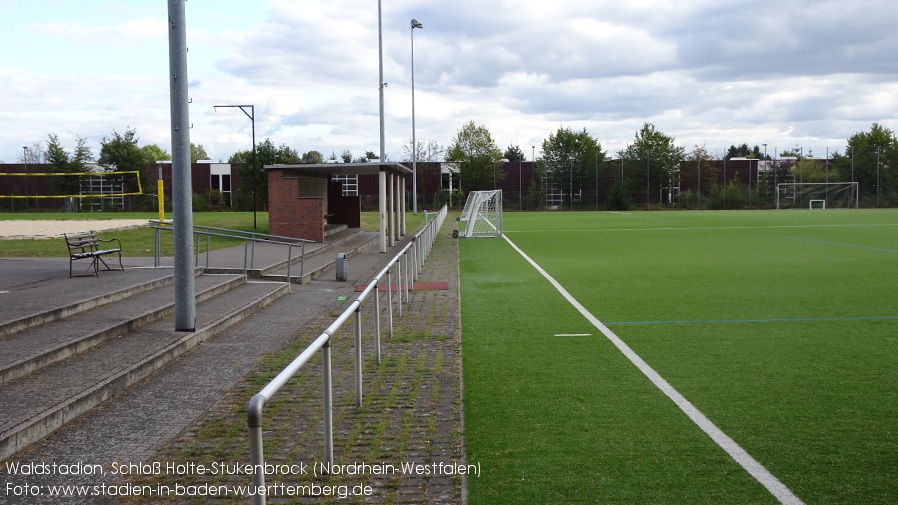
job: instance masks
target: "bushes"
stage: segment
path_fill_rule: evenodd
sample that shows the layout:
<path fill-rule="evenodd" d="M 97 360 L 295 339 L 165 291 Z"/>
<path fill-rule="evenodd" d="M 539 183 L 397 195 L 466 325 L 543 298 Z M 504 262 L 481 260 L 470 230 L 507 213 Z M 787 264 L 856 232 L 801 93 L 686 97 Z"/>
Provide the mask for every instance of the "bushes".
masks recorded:
<path fill-rule="evenodd" d="M 193 195 L 192 203 L 193 211 L 196 212 L 221 211 L 227 211 L 231 210 L 230 206 L 222 193 L 218 190 L 213 189 L 208 191 L 203 195 Z"/>
<path fill-rule="evenodd" d="M 632 207 L 632 193 L 628 183 L 626 181 L 621 183 L 617 183 L 613 186 L 610 189 L 607 196 L 606 206 L 607 210 L 623 211 L 628 210 Z"/>

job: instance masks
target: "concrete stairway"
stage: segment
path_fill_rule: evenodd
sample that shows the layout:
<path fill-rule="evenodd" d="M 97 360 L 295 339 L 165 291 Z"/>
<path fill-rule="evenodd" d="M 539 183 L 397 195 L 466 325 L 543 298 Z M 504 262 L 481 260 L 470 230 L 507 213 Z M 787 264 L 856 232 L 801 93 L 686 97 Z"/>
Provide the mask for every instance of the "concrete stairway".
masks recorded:
<path fill-rule="evenodd" d="M 146 281 L 109 294 L 89 296 L 0 324 L 0 413 L 0 460 L 8 457 L 133 384 L 205 340 L 246 318 L 289 291 L 287 283 L 250 281 L 242 274 L 201 274 L 196 279 L 196 332 L 176 332 L 172 321 L 174 292 L 172 275 Z"/>

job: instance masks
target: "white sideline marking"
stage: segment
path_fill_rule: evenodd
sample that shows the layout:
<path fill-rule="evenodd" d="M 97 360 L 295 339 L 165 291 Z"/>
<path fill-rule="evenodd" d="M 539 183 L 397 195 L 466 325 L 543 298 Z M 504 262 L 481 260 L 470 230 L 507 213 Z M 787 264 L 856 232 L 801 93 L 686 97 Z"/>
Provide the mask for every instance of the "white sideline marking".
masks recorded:
<path fill-rule="evenodd" d="M 556 337 L 579 337 L 592 336 L 592 334 L 588 333 L 574 333 L 572 334 L 555 334 Z"/>
<path fill-rule="evenodd" d="M 625 343 L 575 299 L 569 292 L 511 241 L 504 233 L 503 238 L 529 263 L 559 291 L 564 298 L 598 329 L 654 384 L 676 404 L 688 417 L 777 499 L 783 504 L 792 505 L 803 505 L 803 502 L 761 464 L 719 428 L 653 369 Z"/>

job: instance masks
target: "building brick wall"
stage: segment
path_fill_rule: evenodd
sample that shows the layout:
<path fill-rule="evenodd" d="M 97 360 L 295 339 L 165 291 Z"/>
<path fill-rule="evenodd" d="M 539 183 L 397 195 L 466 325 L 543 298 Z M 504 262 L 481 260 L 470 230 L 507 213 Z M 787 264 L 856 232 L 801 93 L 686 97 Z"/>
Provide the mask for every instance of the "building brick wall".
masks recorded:
<path fill-rule="evenodd" d="M 320 242 L 324 241 L 324 230 L 325 198 L 299 198 L 299 179 L 295 177 L 285 176 L 283 172 L 278 170 L 268 170 L 269 196 L 269 233 L 289 237 L 300 238 Z"/>

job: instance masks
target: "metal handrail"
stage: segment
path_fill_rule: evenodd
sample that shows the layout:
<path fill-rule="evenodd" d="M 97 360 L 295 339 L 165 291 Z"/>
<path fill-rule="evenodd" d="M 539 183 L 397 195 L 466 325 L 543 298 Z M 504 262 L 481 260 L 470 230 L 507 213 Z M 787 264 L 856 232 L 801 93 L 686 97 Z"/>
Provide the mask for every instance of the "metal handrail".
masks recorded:
<path fill-rule="evenodd" d="M 202 226 L 194 226 L 193 232 L 195 243 L 195 265 L 199 267 L 199 236 L 206 236 L 205 261 L 205 268 L 209 268 L 209 258 L 211 237 L 228 238 L 244 241 L 244 251 L 243 272 L 245 276 L 254 266 L 254 259 L 255 243 L 259 242 L 269 244 L 287 246 L 287 284 L 291 283 L 291 270 L 293 261 L 292 252 L 292 247 L 300 247 L 300 277 L 304 276 L 305 243 L 315 243 L 309 240 L 281 236 Z M 161 230 L 173 231 L 172 226 L 165 224 L 160 225 L 158 220 L 150 220 L 156 224 L 149 227 L 155 230 L 155 240 L 154 267 L 159 267 L 161 262 L 161 253 L 160 234 Z M 291 241 L 265 239 L 260 237 L 267 237 L 290 240 Z M 202 230 L 218 230 L 230 233 L 218 233 L 211 231 L 200 231 Z"/>
<path fill-rule="evenodd" d="M 266 240 L 271 239 L 275 239 L 282 242 L 299 242 L 314 243 L 313 240 L 304 239 L 293 237 L 283 236 L 257 232 L 253 231 L 238 230 L 199 225 L 194 224 L 193 226 L 194 230 L 200 229 L 205 230 L 209 230 L 237 235 L 248 235 L 253 238 L 266 237 Z M 170 221 L 159 221 L 157 218 L 152 220 L 149 220 L 150 224 L 155 224 L 161 226 L 169 226 L 173 223 Z"/>
<path fill-rule="evenodd" d="M 329 466 L 334 464 L 333 445 L 333 402 L 330 339 L 354 314 L 355 330 L 355 385 L 356 407 L 362 407 L 362 372 L 361 309 L 365 301 L 374 293 L 376 363 L 381 363 L 380 324 L 380 306 L 379 283 L 386 278 L 389 330 L 389 335 L 393 336 L 392 311 L 392 270 L 395 265 L 397 272 L 397 309 L 401 317 L 403 291 L 407 302 L 409 289 L 413 284 L 411 279 L 417 276 L 432 248 L 438 232 L 448 212 L 446 205 L 431 220 L 427 221 L 423 229 L 411 239 L 368 284 L 343 313 L 284 369 L 259 392 L 251 398 L 248 405 L 247 424 L 249 431 L 250 453 L 253 472 L 252 482 L 255 489 L 263 489 L 265 484 L 262 426 L 264 405 L 320 350 L 322 354 L 322 365 L 324 408 L 324 460 Z M 255 493 L 253 500 L 255 505 L 264 505 L 266 501 L 265 493 Z M 403 283 L 403 267 L 406 271 Z M 410 260 L 415 262 L 410 268 Z"/>

